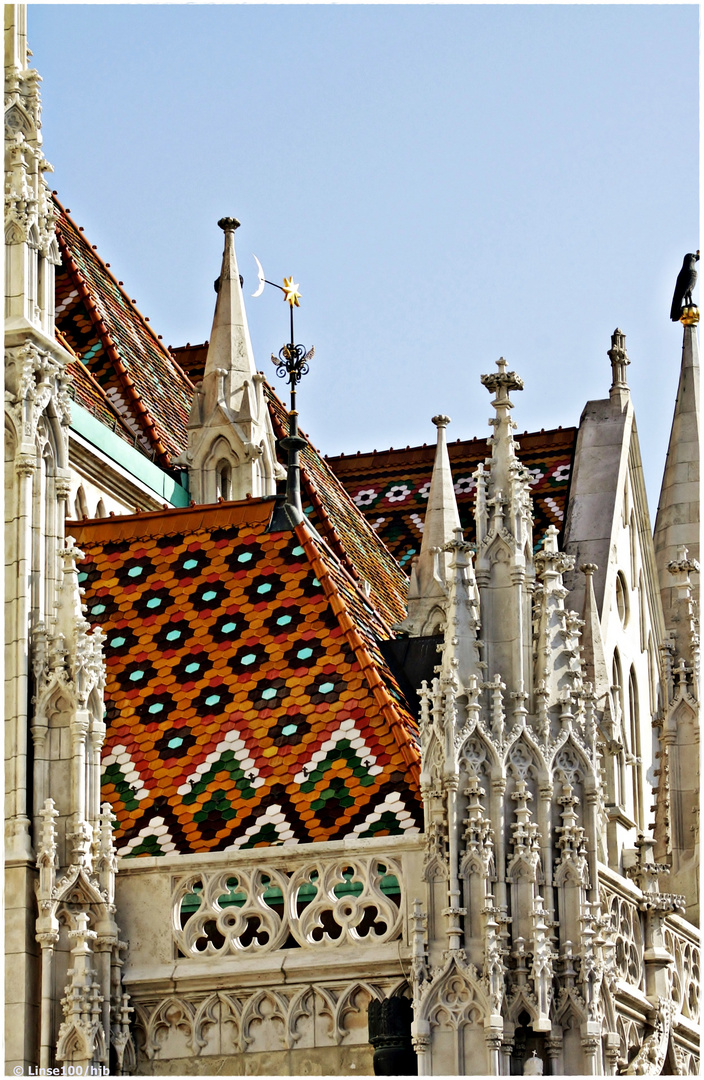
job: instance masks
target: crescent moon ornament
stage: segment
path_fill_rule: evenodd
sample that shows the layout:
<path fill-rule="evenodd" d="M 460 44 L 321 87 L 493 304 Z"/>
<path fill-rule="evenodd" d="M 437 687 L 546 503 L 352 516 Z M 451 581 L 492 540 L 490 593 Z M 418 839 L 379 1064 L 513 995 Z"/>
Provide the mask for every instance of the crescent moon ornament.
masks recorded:
<path fill-rule="evenodd" d="M 259 288 L 252 295 L 252 297 L 256 297 L 262 294 L 266 283 L 262 266 L 256 255 L 252 255 L 257 265 L 258 271 Z"/>

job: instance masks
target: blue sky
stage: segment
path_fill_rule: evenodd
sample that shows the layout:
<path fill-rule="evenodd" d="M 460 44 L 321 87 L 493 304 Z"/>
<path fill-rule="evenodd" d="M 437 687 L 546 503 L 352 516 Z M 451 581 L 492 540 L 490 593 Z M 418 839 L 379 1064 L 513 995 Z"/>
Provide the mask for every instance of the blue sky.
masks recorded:
<path fill-rule="evenodd" d="M 683 254 L 698 247 L 698 8 L 693 5 L 308 5 L 46 5 L 29 7 L 28 40 L 43 81 L 43 149 L 56 170 L 49 181 L 167 344 L 197 343 L 209 337 L 222 244 L 217 218 L 238 216 L 237 250 L 247 296 L 257 287 L 253 251 L 272 280 L 293 274 L 303 296 L 296 337 L 317 353 L 299 394 L 300 423 L 324 453 L 351 452 L 434 440 L 433 413 L 452 415 L 451 438 L 488 435 L 489 396 L 478 381 L 502 354 L 526 382 L 514 412 L 519 431 L 577 424 L 586 400 L 608 396 L 610 335 L 617 325 L 626 332 L 630 374 L 653 521 L 677 385 L 682 332 L 667 316 Z M 271 376 L 270 356 L 287 338 L 286 311 L 278 293 L 270 289 L 247 304 L 257 364 Z"/>

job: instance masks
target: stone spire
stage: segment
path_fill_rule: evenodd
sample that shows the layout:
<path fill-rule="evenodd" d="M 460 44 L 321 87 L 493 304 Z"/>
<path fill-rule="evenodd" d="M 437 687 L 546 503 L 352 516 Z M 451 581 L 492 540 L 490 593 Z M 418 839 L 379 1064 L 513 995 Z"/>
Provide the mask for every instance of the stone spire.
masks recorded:
<path fill-rule="evenodd" d="M 692 648 L 684 605 L 679 602 L 682 595 L 677 569 L 671 572 L 670 564 L 683 562 L 682 547 L 688 549 L 684 558 L 690 565 L 687 570 L 694 575 L 693 602 L 698 603 L 699 523 L 699 362 L 696 319 L 690 316 L 684 327 L 684 333 L 680 377 L 668 450 L 654 531 L 654 545 L 666 627 L 674 633 L 676 652 L 686 657 Z"/>
<path fill-rule="evenodd" d="M 412 636 L 429 636 L 438 633 L 444 618 L 444 607 L 448 594 L 447 587 L 451 556 L 446 547 L 455 537 L 460 524 L 446 440 L 446 427 L 451 422 L 449 416 L 437 415 L 431 419 L 438 429 L 436 451 L 430 487 L 420 554 L 413 562 L 408 595 L 408 616 L 398 628 Z"/>
<path fill-rule="evenodd" d="M 188 464 L 192 497 L 197 502 L 214 502 L 219 498 L 239 500 L 249 495 L 256 497 L 275 495 L 276 481 L 284 476 L 276 459 L 274 434 L 264 394 L 264 376 L 256 370 L 246 317 L 235 251 L 234 234 L 240 223 L 234 218 L 223 218 L 218 223 L 225 233 L 224 249 L 221 272 L 216 282 L 217 300 L 203 378 L 194 398 L 188 427 L 189 435 L 188 448 L 182 461 Z"/>
<path fill-rule="evenodd" d="M 684 329 L 680 378 L 654 533 L 654 546 L 665 624 L 669 639 L 663 648 L 666 697 L 659 734 L 660 744 L 655 836 L 659 857 L 670 863 L 667 889 L 686 895 L 687 917 L 697 922 L 699 915 L 698 817 L 700 789 L 699 756 L 700 733 L 699 650 L 699 362 L 696 326 L 699 316 L 697 307 L 685 307 L 681 317 Z"/>
<path fill-rule="evenodd" d="M 502 356 L 497 362 L 498 372 L 481 376 L 482 385 L 495 395 L 492 404 L 496 412 L 496 417 L 489 420 L 490 425 L 495 429 L 491 439 L 492 449 L 491 467 L 493 484 L 504 493 L 508 492 L 511 466 L 516 460 L 515 446 L 513 435 L 516 425 L 511 416 L 513 404 L 509 397 L 510 390 L 523 390 L 523 380 L 514 372 L 507 372 L 507 361 Z"/>
<path fill-rule="evenodd" d="M 475 514 L 477 538 L 476 577 L 481 599 L 482 631 L 489 682 L 500 672 L 511 696 L 530 693 L 532 661 L 531 620 L 531 594 L 535 571 L 533 564 L 532 504 L 530 494 L 530 475 L 516 456 L 517 445 L 512 434 L 516 426 L 511 417 L 513 405 L 508 393 L 523 388 L 523 381 L 513 372 L 507 371 L 507 363 L 503 357 L 497 361 L 498 372 L 481 377 L 482 384 L 495 395 L 492 403 L 497 415 L 489 421 L 494 430 L 490 441 L 492 449 L 491 459 L 477 469 Z"/>
<path fill-rule="evenodd" d="M 11 343 L 15 332 L 35 331 L 35 338 L 43 344 L 54 343 L 54 269 L 61 261 L 55 233 L 56 212 L 44 174 L 53 171 L 42 150 L 40 85 L 41 79 L 36 69 L 30 68 L 26 37 L 26 5 L 8 5 L 5 9 L 5 230 L 6 260 L 5 291 L 6 297 L 5 318 L 6 344 Z"/>
<path fill-rule="evenodd" d="M 572 694 L 576 689 L 580 671 L 580 664 L 574 616 L 565 606 L 567 591 L 563 583 L 563 573 L 573 567 L 574 559 L 558 550 L 558 531 L 552 524 L 546 532 L 542 547 L 535 557 L 536 572 L 540 584 L 536 592 L 537 637 L 536 648 L 537 653 L 535 665 L 536 684 L 548 708 L 556 707 L 564 699 L 565 693 Z"/>

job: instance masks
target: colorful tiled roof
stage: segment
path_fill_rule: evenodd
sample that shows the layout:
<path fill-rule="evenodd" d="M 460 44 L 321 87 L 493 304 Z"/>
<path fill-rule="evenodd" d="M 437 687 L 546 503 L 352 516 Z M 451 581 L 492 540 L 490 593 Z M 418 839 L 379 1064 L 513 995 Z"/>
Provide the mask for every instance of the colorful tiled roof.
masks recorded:
<path fill-rule="evenodd" d="M 135 438 L 123 420 L 107 398 L 101 386 L 77 356 L 67 366 L 66 370 L 70 376 L 69 393 L 74 400 L 104 424 L 130 444 L 135 445 Z M 72 352 L 68 343 L 59 331 L 55 336 L 67 351 Z"/>
<path fill-rule="evenodd" d="M 201 344 L 193 345 L 188 343 L 184 346 L 173 347 L 169 345 L 169 351 L 179 365 L 195 385 L 203 379 L 204 374 L 209 342 L 207 341 Z"/>
<path fill-rule="evenodd" d="M 107 733 L 104 755 L 103 795 L 117 812 L 117 847 L 122 855 L 197 852 L 404 832 L 420 828 L 417 726 L 377 644 L 390 636 L 388 625 L 328 546 L 303 523 L 294 533 L 267 533 L 273 499 L 164 511 L 66 525 L 86 555 L 80 568 L 88 619 L 105 630 Z"/>
<path fill-rule="evenodd" d="M 369 585 L 371 602 L 377 606 L 390 626 L 406 617 L 407 578 L 390 552 L 365 519 L 364 512 L 356 507 L 337 476 L 308 440 L 307 445 L 301 452 L 302 501 L 306 515 L 351 573 Z M 279 438 L 288 433 L 288 412 L 274 392 L 267 386 L 267 394 L 275 435 Z"/>
<path fill-rule="evenodd" d="M 149 327 L 148 322 L 139 312 L 56 198 L 58 212 L 57 233 L 62 255 L 62 265 L 57 267 L 55 296 L 57 328 L 103 390 L 108 401 L 132 433 L 141 449 L 165 466 L 185 448 L 187 424 L 193 385 Z"/>
<path fill-rule="evenodd" d="M 404 568 L 420 548 L 435 451 L 435 445 L 344 456 L 326 457 L 326 461 L 374 530 Z M 577 429 L 569 428 L 523 434 L 518 439 L 518 457 L 533 475 L 534 539 L 537 549 L 548 526 L 553 525 L 563 531 Z M 466 540 L 475 541 L 475 529 L 473 513 L 475 484 L 473 477 L 476 466 L 491 455 L 487 439 L 451 442 L 448 447 L 461 522 Z"/>

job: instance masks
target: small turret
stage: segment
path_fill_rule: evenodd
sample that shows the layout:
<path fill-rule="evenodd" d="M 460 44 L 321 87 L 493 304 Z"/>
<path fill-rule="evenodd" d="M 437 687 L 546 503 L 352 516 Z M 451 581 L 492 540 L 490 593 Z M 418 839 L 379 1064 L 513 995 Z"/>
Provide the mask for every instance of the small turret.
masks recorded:
<path fill-rule="evenodd" d="M 234 234 L 240 223 L 234 218 L 222 218 L 218 223 L 225 233 L 223 260 L 220 274 L 216 282 L 217 298 L 203 379 L 194 397 L 188 429 L 188 449 L 180 461 L 188 465 L 192 498 L 197 502 L 215 502 L 218 498 L 240 500 L 251 494 L 254 498 L 276 494 L 276 483 L 284 474 L 276 459 L 274 434 L 264 394 L 264 376 L 256 370 L 246 317 L 235 251 Z"/>

